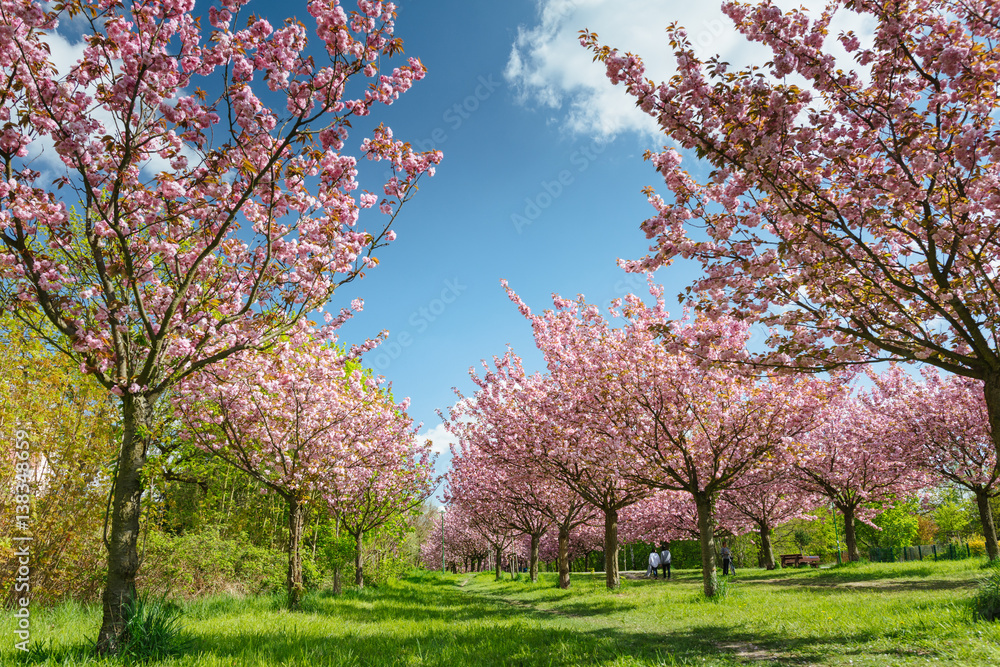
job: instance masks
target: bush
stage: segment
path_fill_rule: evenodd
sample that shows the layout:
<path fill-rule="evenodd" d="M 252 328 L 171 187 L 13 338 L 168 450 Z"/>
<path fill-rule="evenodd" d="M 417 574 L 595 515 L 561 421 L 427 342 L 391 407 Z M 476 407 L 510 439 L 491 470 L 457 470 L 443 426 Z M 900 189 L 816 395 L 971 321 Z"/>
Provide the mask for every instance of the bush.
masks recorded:
<path fill-rule="evenodd" d="M 992 621 L 1000 620 L 1000 565 L 994 562 L 991 565 L 989 574 L 982 580 L 972 599 L 972 609 L 974 618 L 981 620 Z"/>
<path fill-rule="evenodd" d="M 978 535 L 973 535 L 968 539 L 967 543 L 972 556 L 976 557 L 985 556 L 987 555 L 985 537 Z"/>
<path fill-rule="evenodd" d="M 287 569 L 287 555 L 273 550 L 253 545 L 242 535 L 235 539 L 224 538 L 215 527 L 179 535 L 170 535 L 157 531 L 151 531 L 146 546 L 146 553 L 140 577 L 140 587 L 173 596 L 192 597 L 215 593 L 250 594 L 280 589 L 284 586 Z"/>

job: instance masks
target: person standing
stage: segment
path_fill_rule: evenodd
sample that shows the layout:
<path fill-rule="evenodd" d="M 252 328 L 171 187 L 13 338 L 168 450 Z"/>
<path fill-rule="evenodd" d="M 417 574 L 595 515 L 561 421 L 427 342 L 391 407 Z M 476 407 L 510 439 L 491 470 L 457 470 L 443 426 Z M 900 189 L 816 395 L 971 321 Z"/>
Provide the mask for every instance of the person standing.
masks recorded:
<path fill-rule="evenodd" d="M 654 579 L 658 578 L 657 573 L 660 563 L 660 559 L 658 554 L 654 549 L 649 556 L 647 572 L 647 577 L 651 575 Z"/>
<path fill-rule="evenodd" d="M 735 577 L 735 567 L 733 562 L 731 550 L 729 548 L 726 541 L 723 541 L 720 551 L 720 555 L 722 559 L 723 569 L 723 575 L 726 576 L 730 574 L 731 569 L 732 573 Z"/>
<path fill-rule="evenodd" d="M 664 544 L 660 553 L 660 565 L 662 566 L 665 579 L 671 579 L 671 559 L 672 559 L 668 544 Z"/>

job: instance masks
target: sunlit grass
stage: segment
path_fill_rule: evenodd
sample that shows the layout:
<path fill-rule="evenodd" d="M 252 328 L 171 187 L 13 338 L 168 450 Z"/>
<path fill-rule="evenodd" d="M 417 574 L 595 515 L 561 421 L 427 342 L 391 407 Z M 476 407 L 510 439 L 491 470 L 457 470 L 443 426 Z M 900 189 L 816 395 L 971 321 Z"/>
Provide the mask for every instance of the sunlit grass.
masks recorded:
<path fill-rule="evenodd" d="M 289 613 L 282 608 L 283 596 L 248 598 L 213 597 L 185 603 L 183 621 L 189 642 L 183 655 L 151 664 L 191 666 L 452 665 L 719 665 L 920 665 L 925 664 L 1000 665 L 1000 624 L 973 621 L 967 603 L 982 572 L 979 560 L 952 562 L 855 565 L 824 570 L 741 570 L 725 600 L 707 601 L 701 594 L 701 576 L 695 571 L 678 571 L 673 580 L 625 580 L 620 591 L 607 592 L 602 574 L 574 574 L 570 591 L 555 588 L 555 574 L 543 574 L 537 585 L 524 580 L 494 582 L 492 574 L 466 575 L 417 574 L 388 587 L 349 592 L 339 597 L 324 592 L 307 595 L 301 612 Z M 50 609 L 32 609 L 32 636 L 48 647 L 49 659 L 33 663 L 55 665 L 112 664 L 89 660 L 85 643 L 99 625 L 100 608 L 69 604 Z M 9 614 L 1 624 L 0 665 L 17 664 Z"/>

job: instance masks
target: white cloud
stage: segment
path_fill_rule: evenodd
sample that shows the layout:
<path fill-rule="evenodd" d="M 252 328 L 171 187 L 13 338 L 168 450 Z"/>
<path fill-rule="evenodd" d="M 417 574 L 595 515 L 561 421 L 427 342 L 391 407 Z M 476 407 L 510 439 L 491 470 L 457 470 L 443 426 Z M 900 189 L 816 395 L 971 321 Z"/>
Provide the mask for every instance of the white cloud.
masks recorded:
<path fill-rule="evenodd" d="M 441 454 L 446 454 L 450 451 L 448 446 L 458 443 L 458 438 L 453 434 L 447 431 L 442 423 L 433 428 L 417 435 L 416 438 L 419 443 L 422 443 L 429 439 L 433 442 L 432 450 L 436 453 Z"/>
<path fill-rule="evenodd" d="M 598 33 L 601 43 L 642 56 L 648 77 L 661 82 L 673 74 L 673 61 L 665 30 L 674 21 L 685 27 L 696 52 L 702 59 L 718 54 L 736 68 L 769 60 L 769 51 L 760 45 L 749 43 L 735 31 L 731 21 L 721 13 L 720 2 L 711 4 L 657 0 L 539 0 L 538 22 L 532 27 L 520 26 L 508 60 L 505 77 L 516 90 L 520 103 L 546 110 L 550 120 L 575 134 L 610 137 L 623 132 L 634 132 L 648 136 L 658 136 L 655 121 L 635 107 L 634 99 L 623 88 L 610 83 L 601 64 L 592 62 L 592 53 L 579 45 L 579 30 L 586 29 Z M 834 38 L 840 30 L 866 27 L 853 14 L 835 17 L 830 33 Z M 788 8 L 804 5 L 815 11 L 822 9 L 826 0 L 807 0 L 801 3 L 788 0 L 780 3 Z"/>

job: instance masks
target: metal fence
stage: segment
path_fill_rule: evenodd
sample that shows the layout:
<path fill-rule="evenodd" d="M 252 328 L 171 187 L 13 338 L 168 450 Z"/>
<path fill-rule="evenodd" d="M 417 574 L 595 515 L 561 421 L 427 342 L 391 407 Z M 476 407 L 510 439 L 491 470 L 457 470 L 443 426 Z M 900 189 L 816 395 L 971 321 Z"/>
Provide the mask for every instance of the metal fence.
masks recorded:
<path fill-rule="evenodd" d="M 870 549 L 870 562 L 898 562 L 922 560 L 928 559 L 933 560 L 954 560 L 972 557 L 972 550 L 968 543 L 949 543 L 945 544 L 922 545 L 903 547 L 875 548 Z"/>

